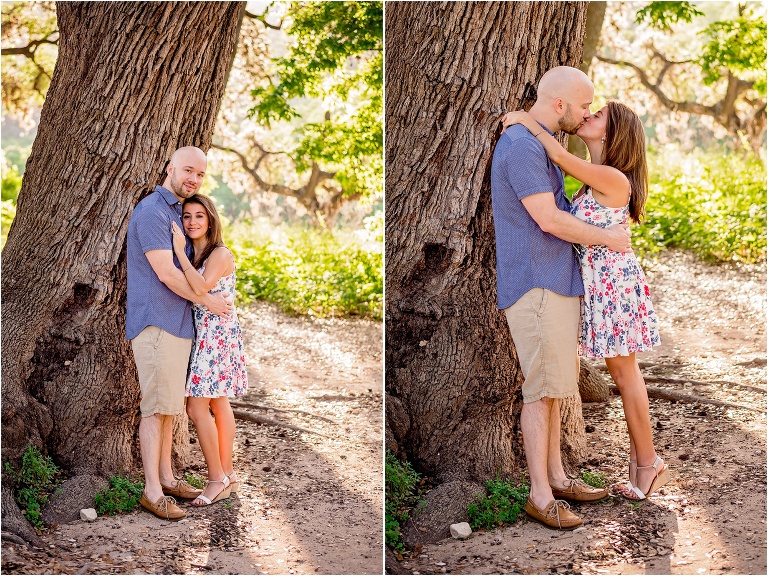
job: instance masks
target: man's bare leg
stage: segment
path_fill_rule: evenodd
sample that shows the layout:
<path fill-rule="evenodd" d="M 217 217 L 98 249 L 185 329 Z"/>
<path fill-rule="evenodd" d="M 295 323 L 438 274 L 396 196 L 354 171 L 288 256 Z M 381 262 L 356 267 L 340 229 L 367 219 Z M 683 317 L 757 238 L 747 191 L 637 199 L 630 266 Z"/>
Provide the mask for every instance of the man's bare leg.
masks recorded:
<path fill-rule="evenodd" d="M 160 480 L 164 486 L 172 487 L 176 485 L 172 467 L 171 458 L 173 435 L 173 416 L 169 415 L 162 415 L 161 444 L 159 471 Z"/>
<path fill-rule="evenodd" d="M 162 415 L 155 414 L 148 417 L 142 417 L 139 427 L 139 435 L 143 468 L 145 480 L 145 492 L 148 499 L 152 502 L 156 502 L 163 497 L 159 474 L 161 454 L 162 432 Z"/>
<path fill-rule="evenodd" d="M 531 484 L 530 497 L 536 507 L 542 509 L 553 500 L 552 491 L 549 484 L 547 471 L 548 461 L 548 452 L 550 444 L 550 416 L 552 400 L 548 398 L 543 398 L 534 402 L 522 404 L 521 423 L 526 458 Z"/>
<path fill-rule="evenodd" d="M 549 432 L 548 463 L 548 482 L 550 486 L 563 488 L 567 479 L 562 463 L 561 450 L 561 426 L 560 403 L 559 399 L 551 399 L 551 404 L 549 416 Z"/>

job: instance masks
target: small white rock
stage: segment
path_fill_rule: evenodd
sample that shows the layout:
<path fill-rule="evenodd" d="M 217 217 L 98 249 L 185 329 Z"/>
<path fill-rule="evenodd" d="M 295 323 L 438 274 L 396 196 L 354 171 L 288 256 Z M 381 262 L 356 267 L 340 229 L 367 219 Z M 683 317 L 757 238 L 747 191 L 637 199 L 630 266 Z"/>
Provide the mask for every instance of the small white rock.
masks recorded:
<path fill-rule="evenodd" d="M 574 533 L 585 531 L 586 529 L 586 528 L 582 526 L 573 530 Z"/>
<path fill-rule="evenodd" d="M 461 522 L 463 523 L 452 524 L 450 527 L 450 532 L 452 537 L 456 539 L 464 539 L 468 537 L 472 534 L 471 528 L 467 522 Z"/>
<path fill-rule="evenodd" d="M 87 509 L 80 509 L 80 516 L 81 520 L 84 520 L 90 522 L 94 521 L 97 517 L 96 511 L 92 507 Z"/>

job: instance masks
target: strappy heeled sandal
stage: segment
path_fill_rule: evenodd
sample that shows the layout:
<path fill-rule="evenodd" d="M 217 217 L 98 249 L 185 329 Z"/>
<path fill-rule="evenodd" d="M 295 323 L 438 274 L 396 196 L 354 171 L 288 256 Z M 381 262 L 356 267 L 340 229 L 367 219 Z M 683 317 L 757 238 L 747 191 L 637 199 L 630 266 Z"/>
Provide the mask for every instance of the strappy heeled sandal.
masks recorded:
<path fill-rule="evenodd" d="M 231 494 L 237 494 L 241 482 L 239 479 L 234 481 L 230 478 L 234 475 L 236 475 L 236 471 L 234 471 L 226 476 L 230 480 Z"/>
<path fill-rule="evenodd" d="M 669 469 L 666 463 L 657 455 L 653 464 L 649 466 L 637 466 L 637 470 L 651 468 L 653 468 L 656 474 L 648 490 L 644 493 L 636 486 L 633 488 L 638 495 L 642 495 L 642 499 L 647 497 L 669 482 L 670 478 Z M 663 465 L 660 471 L 658 468 L 660 461 Z"/>
<path fill-rule="evenodd" d="M 229 477 L 225 476 L 222 480 L 209 480 L 207 484 L 216 483 L 222 483 L 225 485 L 222 489 L 213 499 L 209 499 L 201 493 L 191 503 L 192 506 L 201 507 L 210 505 L 216 502 L 229 497 L 231 492 Z M 194 504 L 198 500 L 202 500 L 205 504 Z"/>
<path fill-rule="evenodd" d="M 636 476 L 637 464 L 637 460 L 629 460 L 629 480 L 614 485 L 614 491 L 627 499 L 635 501 L 645 499 L 645 495 L 632 483 L 632 479 L 633 475 L 632 470 L 632 466 L 635 465 L 635 483 L 637 480 Z"/>

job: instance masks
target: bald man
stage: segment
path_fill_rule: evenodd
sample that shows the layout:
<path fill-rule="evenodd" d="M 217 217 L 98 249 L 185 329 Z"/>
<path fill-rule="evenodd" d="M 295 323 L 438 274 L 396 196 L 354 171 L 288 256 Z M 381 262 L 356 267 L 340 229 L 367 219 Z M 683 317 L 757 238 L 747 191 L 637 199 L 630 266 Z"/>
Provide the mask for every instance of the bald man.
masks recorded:
<path fill-rule="evenodd" d="M 183 147 L 175 151 L 167 165 L 165 181 L 135 207 L 129 222 L 127 245 L 127 268 L 128 274 L 126 336 L 131 343 L 141 388 L 141 419 L 139 431 L 145 486 L 140 502 L 144 508 L 163 519 L 176 520 L 185 517 L 185 512 L 178 507 L 174 498 L 196 498 L 201 491 L 174 477 L 171 460 L 173 417 L 184 412 L 186 374 L 194 332 L 190 301 L 201 303 L 217 315 L 230 314 L 233 304 L 221 294 L 197 296 L 188 283 L 173 252 L 172 221 L 182 228 L 182 201 L 199 191 L 207 168 L 207 158 L 203 151 L 195 147 Z"/>
<path fill-rule="evenodd" d="M 561 498 L 584 502 L 602 499 L 608 492 L 590 487 L 578 480 L 567 478 L 562 465 L 560 450 L 560 399 L 578 394 L 578 367 L 577 342 L 583 286 L 573 244 L 604 245 L 613 250 L 624 252 L 631 251 L 628 228 L 621 225 L 605 229 L 582 222 L 569 213 L 570 204 L 565 194 L 563 173 L 549 159 L 542 144 L 523 125 L 513 125 L 501 135 L 493 155 L 491 183 L 497 258 L 497 306 L 505 313 L 524 376 L 521 426 L 531 485 L 530 496 L 526 505 L 528 515 L 550 527 L 572 530 L 583 522 Z M 537 100 L 529 112 L 540 125 L 541 131 L 575 133 L 590 115 L 589 108 L 593 98 L 593 86 L 588 77 L 575 67 L 557 67 L 543 74 L 537 89 Z"/>

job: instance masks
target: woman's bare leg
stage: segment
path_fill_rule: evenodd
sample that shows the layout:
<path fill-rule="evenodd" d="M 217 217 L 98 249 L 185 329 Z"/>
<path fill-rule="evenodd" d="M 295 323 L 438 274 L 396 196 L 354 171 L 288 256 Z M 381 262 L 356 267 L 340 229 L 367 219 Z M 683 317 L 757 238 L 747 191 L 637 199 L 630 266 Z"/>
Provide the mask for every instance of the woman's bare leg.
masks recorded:
<path fill-rule="evenodd" d="M 210 413 L 209 406 L 217 399 L 188 397 L 187 402 L 187 414 L 193 422 L 196 428 L 199 442 L 205 458 L 208 471 L 208 481 L 218 481 L 223 479 L 225 475 L 220 456 L 218 432 L 216 423 Z M 213 482 L 206 485 L 202 494 L 211 500 L 224 489 L 224 484 L 219 482 Z M 204 504 L 201 500 L 198 504 Z"/>
<path fill-rule="evenodd" d="M 627 356 L 621 356 L 605 359 L 610 374 L 621 394 L 625 416 L 630 436 L 630 460 L 637 460 L 637 467 L 651 466 L 657 458 L 653 443 L 650 421 L 648 396 L 644 381 L 635 357 L 634 353 Z M 655 474 L 653 468 L 646 468 L 636 471 L 637 478 L 633 484 L 645 492 L 650 486 Z"/>

